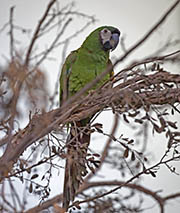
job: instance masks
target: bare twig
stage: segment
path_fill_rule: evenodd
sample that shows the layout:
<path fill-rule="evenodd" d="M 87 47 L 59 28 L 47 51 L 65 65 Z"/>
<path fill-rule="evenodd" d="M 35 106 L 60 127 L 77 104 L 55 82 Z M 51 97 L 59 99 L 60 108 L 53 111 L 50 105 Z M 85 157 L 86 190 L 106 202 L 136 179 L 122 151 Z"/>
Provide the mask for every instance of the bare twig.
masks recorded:
<path fill-rule="evenodd" d="M 42 138 L 52 131 L 55 130 L 61 131 L 64 126 L 69 123 L 81 120 L 96 113 L 108 109 L 112 109 L 116 116 L 111 134 L 103 132 L 100 128 L 100 133 L 109 137 L 102 153 L 101 161 L 99 167 L 95 169 L 87 176 L 78 193 L 80 193 L 90 188 L 94 188 L 100 186 L 118 186 L 111 190 L 92 197 L 84 196 L 89 199 L 73 202 L 72 207 L 82 203 L 93 202 L 124 187 L 137 190 L 155 199 L 160 207 L 161 213 L 164 212 L 166 201 L 180 196 L 178 193 L 163 197 L 152 191 L 131 182 L 135 180 L 144 174 L 148 174 L 155 175 L 152 170 L 164 164 L 170 171 L 175 173 L 175 169 L 169 163 L 180 159 L 179 153 L 176 149 L 179 143 L 179 134 L 178 130 L 173 132 L 171 128 L 177 129 L 176 122 L 168 121 L 162 117 L 168 114 L 165 110 L 161 110 L 166 104 L 171 106 L 176 112 L 180 112 L 175 103 L 180 103 L 180 75 L 164 71 L 161 62 L 172 61 L 177 63 L 179 59 L 180 50 L 163 56 L 158 56 L 155 54 L 151 57 L 147 57 L 140 61 L 136 61 L 132 63 L 126 68 L 119 71 L 108 83 L 119 83 L 113 88 L 105 87 L 105 85 L 95 91 L 91 92 L 84 98 L 84 93 L 88 91 L 115 66 L 120 63 L 145 42 L 163 23 L 180 2 L 180 0 L 176 1 L 147 33 L 138 41 L 132 46 L 116 61 L 114 66 L 110 66 L 99 76 L 93 81 L 86 85 L 83 89 L 67 100 L 62 107 L 48 112 L 43 112 L 30 117 L 30 121 L 26 128 L 19 130 L 14 134 L 14 124 L 15 118 L 18 114 L 17 109 L 18 102 L 23 83 L 36 68 L 28 69 L 33 59 L 36 59 L 35 66 L 39 66 L 47 57 L 52 50 L 65 42 L 75 36 L 93 22 L 93 17 L 89 17 L 79 12 L 72 11 L 71 6 L 52 10 L 54 3 L 57 2 L 57 7 L 59 6 L 57 0 L 51 0 L 48 5 L 34 32 L 23 63 L 15 62 L 15 68 L 19 76 L 16 81 L 12 81 L 13 99 L 7 107 L 9 107 L 10 117 L 5 128 L 3 120 L 0 124 L 6 133 L 5 137 L 1 139 L 0 145 L 7 144 L 0 159 L 0 179 L 2 182 L 2 198 L 6 207 L 15 212 L 19 206 L 24 212 L 25 202 L 21 201 L 12 182 L 9 182 L 12 194 L 12 203 L 5 196 L 4 184 L 3 179 L 14 177 L 23 178 L 23 172 L 37 167 L 45 163 L 49 163 L 47 182 L 46 187 L 48 187 L 52 169 L 61 167 L 53 162 L 54 158 L 65 158 L 63 150 L 66 146 L 63 139 L 57 138 L 57 143 L 54 147 L 54 142 L 48 134 L 47 140 Z M 168 150 L 163 156 L 158 163 L 148 168 L 143 160 L 134 158 L 134 160 L 128 161 L 128 153 L 123 155 L 124 149 L 133 155 L 133 149 L 129 148 L 129 139 L 125 140 L 125 145 L 116 139 L 114 135 L 118 125 L 118 116 L 122 115 L 128 124 L 128 119 L 141 123 L 144 121 L 149 122 L 157 133 L 166 132 L 167 141 L 169 145 Z M 89 179 L 98 173 L 104 163 L 108 162 L 110 157 L 108 154 L 112 140 L 116 141 L 120 146 L 118 154 L 123 164 L 122 155 L 126 160 L 127 166 L 132 172 L 132 178 L 124 182 L 118 181 L 105 181 L 88 183 Z M 21 159 L 19 159 L 24 150 L 32 145 L 37 148 L 41 144 L 49 150 L 48 158 L 41 155 L 42 160 L 29 166 L 28 159 L 22 161 L 27 163 L 20 166 Z M 91 20 L 84 27 L 64 40 L 60 41 L 60 38 L 66 29 L 71 20 L 68 15 L 75 15 L 85 17 Z M 38 39 L 46 33 L 59 26 L 58 32 L 46 50 L 37 54 L 33 54 L 35 45 Z M 10 50 L 11 60 L 15 60 L 14 56 L 15 50 L 13 30 L 17 28 L 13 21 L 13 6 L 10 12 L 10 19 L 9 23 L 10 27 Z M 28 210 L 27 212 L 37 212 L 50 207 L 56 203 L 62 201 L 62 196 L 59 195 L 38 206 Z M 131 165 L 137 161 L 142 165 L 136 170 L 131 170 Z M 136 119 L 136 114 L 140 111 L 145 114 L 140 120 Z M 171 147 L 174 153 L 171 158 L 165 160 Z M 150 115 L 152 111 L 157 115 L 157 120 L 152 118 Z M 90 131 L 89 127 L 85 127 L 79 132 L 82 133 L 86 128 Z M 24 178 L 26 182 L 31 180 L 25 177 Z M 129 115 L 133 116 L 127 118 L 123 115 Z M 38 145 L 34 143 L 41 139 Z M 39 153 L 34 149 L 33 153 Z M 55 17 L 60 19 L 56 22 Z M 111 166 L 114 163 L 110 162 Z M 31 87 L 33 85 L 27 84 Z M 155 66 L 156 68 L 150 69 Z M 14 166 L 17 161 L 16 167 Z"/>
<path fill-rule="evenodd" d="M 150 196 L 158 202 L 160 209 L 161 213 L 165 212 L 164 211 L 164 205 L 166 202 L 167 201 L 171 199 L 178 198 L 180 197 L 180 193 L 177 193 L 169 195 L 165 197 L 158 195 L 157 192 L 155 192 L 145 187 L 138 184 L 128 183 L 127 185 L 125 182 L 121 181 L 101 181 L 97 182 L 87 182 L 79 189 L 78 193 L 84 192 L 84 191 L 89 189 L 90 188 L 105 186 L 117 186 L 122 187 L 122 186 L 127 188 L 134 189 L 145 194 Z M 49 200 L 44 202 L 41 206 L 37 206 L 33 208 L 26 211 L 25 213 L 33 213 L 41 211 L 44 209 L 46 209 L 52 206 L 56 203 L 62 202 L 62 195 L 58 195 Z M 87 200 L 86 201 L 87 203 Z"/>
<path fill-rule="evenodd" d="M 119 185 L 121 186 L 118 186 L 113 189 L 99 195 L 92 197 L 91 197 L 87 199 L 82 201 L 78 201 L 78 204 L 80 204 L 92 201 L 103 197 L 115 192 L 116 191 L 122 188 L 123 187 L 127 187 L 129 183 L 130 183 L 134 180 L 147 173 L 151 170 L 163 164 L 165 164 L 169 162 L 173 161 L 177 159 L 179 160 L 180 158 L 180 156 L 176 156 L 178 157 L 174 157 L 167 160 L 161 160 L 156 164 L 146 169 L 144 167 L 144 170 L 136 175 L 135 175 L 127 181 L 122 184 Z M 153 196 L 158 202 L 160 206 L 161 211 L 159 212 L 164 213 L 163 199 L 160 199 L 160 197 L 156 196 L 155 197 Z M 76 206 L 77 202 L 76 204 L 77 201 L 75 201 L 70 207 L 74 206 L 74 203 Z M 178 193 L 177 198 L 179 195 Z M 152 196 L 152 191 L 151 194 Z"/>
<path fill-rule="evenodd" d="M 164 23 L 167 18 L 178 5 L 180 2 L 180 0 L 177 0 L 167 11 L 160 19 L 146 34 L 136 43 L 128 50 L 127 51 L 123 56 L 116 61 L 115 65 L 122 61 L 135 50 L 145 42 L 157 29 L 158 27 L 159 29 L 160 25 Z"/>
<path fill-rule="evenodd" d="M 41 58 L 40 58 L 36 64 L 37 68 L 47 56 L 52 50 L 53 48 L 54 50 L 55 45 L 57 42 L 59 38 L 64 32 L 69 25 L 69 24 L 72 20 L 73 19 L 69 18 L 64 25 L 62 29 L 58 34 L 50 46 L 45 52 Z"/>
<path fill-rule="evenodd" d="M 14 36 L 13 29 L 14 31 L 13 18 L 13 14 L 15 6 L 14 6 L 10 8 L 10 33 L 9 31 L 10 35 L 10 51 L 11 61 L 15 60 L 14 59 Z"/>
<path fill-rule="evenodd" d="M 31 42 L 27 51 L 27 52 L 24 65 L 26 66 L 24 67 L 28 67 L 29 63 L 30 56 L 32 52 L 34 45 L 38 37 L 39 33 L 41 29 L 41 27 L 47 16 L 50 10 L 56 1 L 57 0 L 51 0 L 48 5 L 44 14 L 40 20 L 38 25 L 37 26 L 37 27 L 31 40 Z"/>
<path fill-rule="evenodd" d="M 112 141 L 112 137 L 109 137 L 104 148 L 103 152 L 102 152 L 99 166 L 85 178 L 84 182 L 86 185 L 86 182 L 88 182 L 101 168 L 108 154 L 108 151 Z M 111 134 L 109 135 L 114 136 L 116 130 L 119 122 L 118 116 L 119 115 L 115 114 L 113 128 L 112 126 Z"/>
<path fill-rule="evenodd" d="M 116 106 L 120 106 L 122 107 L 127 104 L 125 101 L 125 97 L 128 96 L 128 101 L 129 109 L 132 107 L 137 109 L 147 104 L 147 108 L 150 105 L 161 105 L 165 104 L 179 102 L 180 90 L 179 88 L 168 90 L 170 89 L 165 89 L 161 91 L 150 91 L 142 92 L 137 95 L 131 91 L 139 90 L 141 84 L 143 87 L 143 80 L 146 86 L 146 79 L 153 79 L 152 83 L 163 81 L 170 82 L 176 81 L 176 83 L 180 82 L 180 76 L 166 72 L 162 71 L 163 72 L 158 72 L 152 75 L 148 75 L 148 78 L 144 78 L 144 76 L 138 80 L 136 84 L 129 86 L 131 87 L 123 90 L 123 84 L 126 88 L 126 83 L 121 84 L 100 94 L 96 94 L 96 93 L 92 96 L 84 97 L 81 101 L 80 99 L 77 103 L 71 104 L 66 108 L 62 108 L 40 115 L 35 115 L 26 128 L 15 135 L 13 139 L 1 158 L 1 164 L 2 168 L 6 165 L 8 169 L 7 163 L 14 162 L 18 157 L 26 148 L 39 139 L 54 129 L 58 125 L 80 120 L 94 114 L 98 111 L 105 107 L 111 107 L 112 103 Z M 138 81 L 140 85 L 138 87 Z"/>

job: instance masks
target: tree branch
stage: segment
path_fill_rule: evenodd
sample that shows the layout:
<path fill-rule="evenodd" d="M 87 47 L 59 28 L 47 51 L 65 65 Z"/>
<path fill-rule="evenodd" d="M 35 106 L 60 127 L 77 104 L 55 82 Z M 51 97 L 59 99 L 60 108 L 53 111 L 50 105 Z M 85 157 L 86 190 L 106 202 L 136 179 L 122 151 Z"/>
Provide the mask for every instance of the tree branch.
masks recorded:
<path fill-rule="evenodd" d="M 31 42 L 28 49 L 26 56 L 24 65 L 26 66 L 24 67 L 28 67 L 29 63 L 30 56 L 35 43 L 38 37 L 38 35 L 41 29 L 41 27 L 47 16 L 51 8 L 56 1 L 57 0 L 51 0 L 48 5 L 46 10 L 44 14 L 40 20 L 38 25 L 37 26 L 37 27 L 31 40 Z"/>
<path fill-rule="evenodd" d="M 81 120 L 96 113 L 104 108 L 110 107 L 114 107 L 118 108 L 119 113 L 124 113 L 124 106 L 127 110 L 134 109 L 138 109 L 142 107 L 149 109 L 151 105 L 156 105 L 173 104 L 180 101 L 180 88 L 165 88 L 160 91 L 156 89 L 152 91 L 146 90 L 143 93 L 143 89 L 152 85 L 163 83 L 163 82 L 168 83 L 172 82 L 176 83 L 180 83 L 180 75 L 174 74 L 169 73 L 164 71 L 160 71 L 150 75 L 144 76 L 144 75 L 136 77 L 135 78 L 120 84 L 112 89 L 104 89 L 100 92 L 95 92 L 86 97 L 83 98 L 74 103 L 69 104 L 67 108 L 61 108 L 45 113 L 34 115 L 32 119 L 29 123 L 25 129 L 21 130 L 15 135 L 13 137 L 10 144 L 7 147 L 4 153 L 0 159 L 1 177 L 2 178 L 6 176 L 8 171 L 10 171 L 14 163 L 23 152 L 26 148 L 39 139 L 43 137 L 54 129 L 59 125 L 64 125 L 71 122 Z"/>
<path fill-rule="evenodd" d="M 119 121 L 117 113 L 114 118 L 114 122 L 111 132 L 110 136 L 113 136 L 111 137 L 109 137 L 107 141 L 103 151 L 101 155 L 100 163 L 96 169 L 95 167 L 95 170 L 87 175 L 87 176 L 84 181 L 85 183 L 89 181 L 101 168 L 108 154 L 108 151 L 110 146 L 113 139 L 111 138 L 113 137 L 117 128 Z"/>
<path fill-rule="evenodd" d="M 15 60 L 14 59 L 14 36 L 13 32 L 14 28 L 13 21 L 13 14 L 15 6 L 12 6 L 10 9 L 10 33 L 9 31 L 10 37 L 10 51 L 11 61 Z"/>
<path fill-rule="evenodd" d="M 105 186 L 122 186 L 127 188 L 134 189 L 147 195 L 147 196 L 151 196 L 152 198 L 156 200 L 159 205 L 160 209 L 160 212 L 163 213 L 164 211 L 164 205 L 166 201 L 170 199 L 178 198 L 180 197 L 180 193 L 177 193 L 169 195 L 165 197 L 163 197 L 157 194 L 157 192 L 154 192 L 145 187 L 138 184 L 130 184 L 132 183 L 125 184 L 125 182 L 121 181 L 100 181 L 96 182 L 87 182 L 83 184 L 83 185 L 78 192 L 79 193 L 84 192 L 84 191 L 89 189 L 89 188 Z M 39 212 L 52 206 L 57 203 L 63 202 L 62 201 L 62 194 L 56 196 L 51 199 L 49 199 L 42 204 L 32 208 L 26 211 L 25 213 L 34 213 Z"/>
<path fill-rule="evenodd" d="M 120 59 L 116 61 L 115 65 L 119 63 L 120 62 L 121 62 L 130 54 L 145 42 L 159 27 L 167 18 L 171 13 L 178 5 L 180 2 L 180 0 L 177 0 L 164 14 L 160 19 L 146 34 L 136 43 L 128 50 L 127 51 Z"/>

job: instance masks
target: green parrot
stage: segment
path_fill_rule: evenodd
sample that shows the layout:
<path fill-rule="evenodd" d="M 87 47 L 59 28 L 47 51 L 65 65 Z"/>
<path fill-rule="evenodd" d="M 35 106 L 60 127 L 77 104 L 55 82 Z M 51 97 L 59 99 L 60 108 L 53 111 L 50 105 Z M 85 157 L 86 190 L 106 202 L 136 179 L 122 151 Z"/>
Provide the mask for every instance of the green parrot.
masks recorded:
<path fill-rule="evenodd" d="M 119 41 L 120 32 L 117 28 L 110 26 L 102 26 L 91 32 L 89 36 L 85 40 L 79 49 L 72 51 L 66 59 L 64 64 L 62 68 L 60 79 L 60 106 L 62 106 L 65 101 L 83 88 L 87 84 L 96 78 L 100 74 L 106 70 L 109 64 L 112 64 L 109 58 L 110 51 L 114 50 L 117 46 Z M 87 118 L 77 122 L 70 124 L 70 132 L 67 138 L 66 147 L 67 145 L 67 156 L 65 170 L 64 186 L 63 197 L 63 207 L 66 212 L 68 208 L 71 201 L 73 201 L 76 193 L 80 185 L 83 181 L 83 177 L 87 174 L 86 163 L 86 157 L 88 146 L 90 142 L 90 132 L 87 127 L 92 117 L 91 118 Z M 111 71 L 95 85 L 90 89 L 94 90 L 98 88 L 102 85 L 113 75 L 113 71 Z M 89 91 L 84 94 L 87 95 Z"/>

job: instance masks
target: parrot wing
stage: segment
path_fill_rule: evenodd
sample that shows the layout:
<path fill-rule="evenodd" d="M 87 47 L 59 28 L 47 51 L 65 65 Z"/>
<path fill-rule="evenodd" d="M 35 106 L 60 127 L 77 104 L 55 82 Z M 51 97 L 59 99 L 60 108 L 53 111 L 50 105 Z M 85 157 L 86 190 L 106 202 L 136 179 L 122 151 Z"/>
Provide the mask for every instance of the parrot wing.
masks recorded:
<path fill-rule="evenodd" d="M 72 52 L 67 58 L 62 68 L 62 72 L 60 78 L 60 105 L 62 105 L 67 99 L 75 94 L 83 88 L 90 82 L 92 81 L 99 75 L 106 70 L 108 66 L 112 63 L 109 58 L 110 51 L 114 50 L 118 44 L 119 40 L 120 32 L 118 29 L 111 26 L 103 26 L 93 31 L 85 40 L 81 46 L 78 50 Z M 90 141 L 90 121 L 92 117 L 88 117 L 80 121 L 72 122 L 70 125 L 70 131 L 66 141 L 67 153 L 65 169 L 64 185 L 63 196 L 63 208 L 67 211 L 69 207 L 70 202 L 73 201 L 81 183 L 83 183 L 83 179 L 87 174 L 88 161 L 87 158 L 87 152 Z M 100 87 L 113 76 L 113 71 L 112 71 L 106 75 L 96 84 L 90 90 L 95 90 Z M 88 91 L 83 94 L 88 96 Z"/>
<path fill-rule="evenodd" d="M 72 68 L 72 66 L 76 60 L 77 56 L 78 50 L 75 50 L 73 51 L 68 55 L 64 64 L 63 65 L 60 78 L 60 105 L 61 107 L 63 103 L 68 99 L 69 93 L 69 80 Z"/>

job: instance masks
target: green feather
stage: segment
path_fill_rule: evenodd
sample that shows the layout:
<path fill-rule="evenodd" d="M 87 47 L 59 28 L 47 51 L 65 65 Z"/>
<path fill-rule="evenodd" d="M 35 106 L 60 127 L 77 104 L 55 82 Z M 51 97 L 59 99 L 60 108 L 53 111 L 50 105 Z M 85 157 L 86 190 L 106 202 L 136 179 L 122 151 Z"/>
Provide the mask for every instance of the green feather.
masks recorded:
<path fill-rule="evenodd" d="M 61 103 L 69 97 L 73 95 L 81 89 L 88 83 L 95 79 L 97 75 L 101 74 L 102 72 L 106 70 L 107 66 L 112 62 L 109 59 L 109 51 L 104 51 L 102 47 L 102 45 L 99 38 L 99 32 L 105 27 L 111 30 L 115 29 L 113 27 L 109 27 L 105 26 L 99 28 L 94 31 L 87 37 L 82 45 L 78 50 L 71 52 L 69 56 L 67 58 L 63 66 L 62 71 L 60 78 L 60 101 Z M 97 89 L 100 86 L 106 81 L 109 79 L 110 75 L 108 73 L 100 82 L 91 88 L 91 90 Z M 63 99 L 63 95 L 65 96 Z"/>
<path fill-rule="evenodd" d="M 70 54 L 67 58 L 62 68 L 60 79 L 60 105 L 80 90 L 99 75 L 106 70 L 109 64 L 112 64 L 109 58 L 109 50 L 105 51 L 100 40 L 100 32 L 105 28 L 113 32 L 116 28 L 105 26 L 97 29 L 90 34 L 85 40 L 79 49 L 72 52 Z M 79 187 L 83 180 L 83 177 L 87 174 L 86 161 L 86 157 L 88 146 L 90 142 L 90 134 L 87 128 L 82 134 L 81 130 L 84 129 L 89 122 L 91 118 L 87 118 L 78 122 L 71 124 L 70 132 L 69 136 L 67 140 L 67 146 L 68 150 L 65 171 L 64 187 L 63 198 L 63 206 L 67 212 L 70 201 L 73 201 L 76 193 Z M 100 82 L 93 86 L 90 90 L 94 90 L 101 86 L 113 75 L 113 70 L 100 80 Z M 87 95 L 88 91 L 84 94 Z"/>

